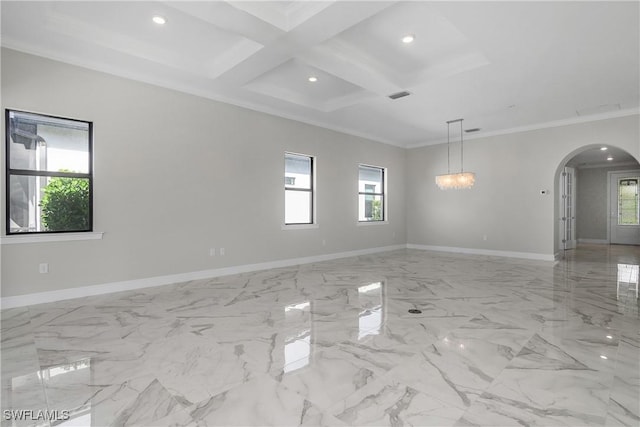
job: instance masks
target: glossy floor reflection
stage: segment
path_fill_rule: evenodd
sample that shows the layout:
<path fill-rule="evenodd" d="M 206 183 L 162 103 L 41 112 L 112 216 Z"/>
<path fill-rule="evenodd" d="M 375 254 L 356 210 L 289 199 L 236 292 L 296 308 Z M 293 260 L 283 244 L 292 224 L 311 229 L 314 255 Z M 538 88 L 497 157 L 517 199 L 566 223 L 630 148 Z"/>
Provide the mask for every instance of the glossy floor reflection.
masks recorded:
<path fill-rule="evenodd" d="M 406 250 L 180 284 L 2 311 L 2 425 L 292 426 L 399 425 L 433 426 L 500 425 L 638 426 L 640 422 L 640 322 L 638 312 L 638 271 L 640 247 L 581 246 L 560 263 Z M 7 410 L 32 410 L 34 415 L 53 416 L 59 421 L 6 421 Z M 407 313 L 416 307 L 422 314 Z"/>

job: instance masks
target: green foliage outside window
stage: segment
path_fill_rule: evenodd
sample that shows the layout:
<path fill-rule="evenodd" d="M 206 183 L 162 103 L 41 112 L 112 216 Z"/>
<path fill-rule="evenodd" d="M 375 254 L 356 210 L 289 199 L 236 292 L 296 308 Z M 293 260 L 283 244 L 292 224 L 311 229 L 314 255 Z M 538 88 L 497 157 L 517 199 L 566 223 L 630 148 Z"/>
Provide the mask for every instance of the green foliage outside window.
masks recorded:
<path fill-rule="evenodd" d="M 44 194 L 40 203 L 42 224 L 47 231 L 77 231 L 90 229 L 89 218 L 89 180 L 82 178 L 71 178 L 53 177 L 44 189 Z"/>
<path fill-rule="evenodd" d="M 379 221 L 383 219 L 382 216 L 382 201 L 380 200 L 373 200 L 372 203 L 372 220 L 377 220 Z"/>

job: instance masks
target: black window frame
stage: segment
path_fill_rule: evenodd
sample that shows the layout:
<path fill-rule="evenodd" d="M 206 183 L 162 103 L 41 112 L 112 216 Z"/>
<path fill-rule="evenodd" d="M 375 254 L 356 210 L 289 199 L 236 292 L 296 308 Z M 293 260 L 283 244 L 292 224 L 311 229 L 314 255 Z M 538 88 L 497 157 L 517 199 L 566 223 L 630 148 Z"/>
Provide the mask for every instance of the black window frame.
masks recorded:
<path fill-rule="evenodd" d="M 298 191 L 310 193 L 310 215 L 309 222 L 300 222 L 290 223 L 286 222 L 286 198 L 285 201 L 285 220 L 284 222 L 285 226 L 307 225 L 311 225 L 315 224 L 315 184 L 315 160 L 314 156 L 299 153 L 289 152 L 285 152 L 285 162 L 288 155 L 304 157 L 308 158 L 310 162 L 310 181 L 309 188 L 296 188 L 291 186 L 285 182 L 284 188 L 285 196 L 287 191 Z M 295 179 L 293 184 L 295 186 Z M 285 174 L 286 172 L 286 166 L 285 168 Z"/>
<path fill-rule="evenodd" d="M 358 164 L 358 188 L 359 190 L 360 184 L 360 172 L 361 168 L 378 169 L 381 173 L 381 184 L 382 192 L 370 192 L 362 191 L 358 190 L 358 196 L 362 195 L 365 196 L 365 204 L 366 202 L 366 196 L 380 196 L 382 201 L 381 210 L 381 219 L 370 219 L 360 220 L 360 212 L 358 212 L 358 223 L 366 223 L 385 222 L 387 217 L 386 212 L 386 168 L 383 167 L 365 164 Z M 365 211 L 366 213 L 366 206 Z"/>
<path fill-rule="evenodd" d="M 5 108 L 5 166 L 5 231 L 7 236 L 33 235 L 52 234 L 83 233 L 93 232 L 93 122 L 89 121 L 16 109 Z M 10 206 L 10 178 L 14 176 L 49 177 L 74 178 L 88 179 L 89 197 L 88 228 L 76 230 L 53 230 L 31 231 L 11 231 L 10 218 L 11 211 Z M 11 166 L 10 145 L 11 141 L 11 130 L 10 117 L 11 113 L 25 114 L 47 118 L 83 123 L 88 126 L 88 172 L 84 173 L 20 169 L 13 169 Z"/>

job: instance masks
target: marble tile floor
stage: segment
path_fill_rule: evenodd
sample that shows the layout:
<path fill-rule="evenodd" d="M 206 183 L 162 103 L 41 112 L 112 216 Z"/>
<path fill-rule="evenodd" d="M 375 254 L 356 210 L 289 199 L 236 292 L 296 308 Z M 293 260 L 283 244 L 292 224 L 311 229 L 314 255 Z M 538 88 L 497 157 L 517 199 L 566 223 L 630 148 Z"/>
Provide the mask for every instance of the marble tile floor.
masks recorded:
<path fill-rule="evenodd" d="M 2 426 L 264 426 L 640 426 L 640 319 L 638 313 L 638 277 L 640 247 L 594 245 L 579 247 L 558 263 L 410 250 L 404 250 L 33 306 L 3 310 L 1 328 Z M 421 309 L 419 314 L 409 314 L 408 309 Z"/>

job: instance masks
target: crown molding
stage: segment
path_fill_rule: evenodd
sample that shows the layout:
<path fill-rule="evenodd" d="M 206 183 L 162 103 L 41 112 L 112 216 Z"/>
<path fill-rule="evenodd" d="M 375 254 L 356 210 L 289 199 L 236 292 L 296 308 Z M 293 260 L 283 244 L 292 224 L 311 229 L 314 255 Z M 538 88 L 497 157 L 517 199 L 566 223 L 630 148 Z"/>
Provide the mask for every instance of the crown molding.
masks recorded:
<path fill-rule="evenodd" d="M 566 126 L 591 122 L 615 118 L 631 116 L 640 114 L 640 108 L 627 109 L 586 116 L 582 116 L 559 120 L 511 128 L 483 133 L 478 135 L 470 136 L 465 136 L 464 140 L 466 141 L 491 137 L 544 129 Z M 408 145 L 404 147 L 410 149 L 433 145 L 446 144 L 447 139 L 439 139 L 437 140 L 427 141 L 420 143 Z"/>
<path fill-rule="evenodd" d="M 127 71 L 117 67 L 85 61 L 79 61 L 72 57 L 54 54 L 50 52 L 27 45 L 5 37 L 1 41 L 1 47 L 27 54 L 102 73 L 167 89 L 234 106 L 309 125 L 376 142 L 401 148 L 406 148 L 405 144 L 395 141 L 385 139 L 363 132 L 354 131 L 344 127 L 332 125 L 323 121 L 311 119 L 290 113 L 284 113 L 268 106 L 242 101 L 218 94 L 206 93 L 200 90 L 165 79 L 155 79 L 140 73 Z"/>
<path fill-rule="evenodd" d="M 206 93 L 188 86 L 169 81 L 150 78 L 140 73 L 126 71 L 117 67 L 107 67 L 103 64 L 91 63 L 87 61 L 79 61 L 74 58 L 56 54 L 4 37 L 1 41 L 1 47 L 29 54 L 114 76 L 140 82 L 238 107 L 243 108 L 310 125 L 383 144 L 406 149 L 411 149 L 448 143 L 446 139 L 431 140 L 412 144 L 407 144 L 382 138 L 363 132 L 356 131 L 340 126 L 335 126 L 320 120 L 314 120 L 291 113 L 284 113 L 274 108 L 241 101 L 225 96 L 210 93 Z M 614 111 L 586 116 L 581 116 L 488 132 L 470 136 L 465 136 L 464 140 L 468 141 L 490 137 L 584 123 L 640 114 L 640 107 Z"/>

